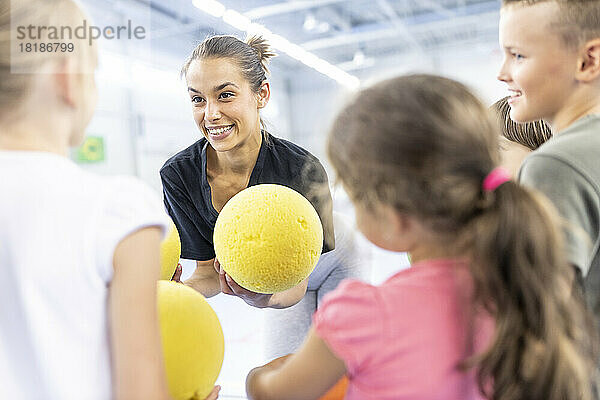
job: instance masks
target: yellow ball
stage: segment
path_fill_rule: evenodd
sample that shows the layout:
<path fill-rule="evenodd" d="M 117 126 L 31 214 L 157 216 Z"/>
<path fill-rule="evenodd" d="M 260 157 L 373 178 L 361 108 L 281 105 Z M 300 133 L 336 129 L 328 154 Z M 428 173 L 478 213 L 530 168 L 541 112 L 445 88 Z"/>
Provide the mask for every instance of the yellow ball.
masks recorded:
<path fill-rule="evenodd" d="M 201 294 L 193 289 L 182 284 L 169 281 L 158 281 L 158 306 L 164 359 L 170 394 L 176 400 L 188 400 L 192 398 L 203 399 L 210 393 L 220 372 L 224 355 L 224 340 L 221 326 L 216 314 Z"/>
<path fill-rule="evenodd" d="M 181 248 L 180 238 L 176 226 L 172 223 L 168 233 L 161 243 L 160 251 L 161 263 L 161 274 L 160 279 L 166 280 L 170 280 L 174 273 L 180 258 Z"/>
<path fill-rule="evenodd" d="M 295 286 L 305 279 L 313 270 L 320 256 L 323 242 L 323 231 L 319 216 L 309 201 L 296 191 L 284 186 L 272 184 L 264 184 L 250 187 L 240 192 L 230 199 L 223 208 L 216 222 L 213 239 L 216 256 L 224 270 L 241 286 L 249 290 L 260 293 L 273 293 L 283 291 Z"/>

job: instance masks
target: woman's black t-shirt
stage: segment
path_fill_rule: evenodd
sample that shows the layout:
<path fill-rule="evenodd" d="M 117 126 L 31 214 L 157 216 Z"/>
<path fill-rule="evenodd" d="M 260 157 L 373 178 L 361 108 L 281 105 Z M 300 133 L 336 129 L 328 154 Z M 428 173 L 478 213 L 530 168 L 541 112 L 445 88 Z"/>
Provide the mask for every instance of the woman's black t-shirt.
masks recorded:
<path fill-rule="evenodd" d="M 208 140 L 202 138 L 189 147 L 169 159 L 160 170 L 163 188 L 165 207 L 178 229 L 181 241 L 181 258 L 203 261 L 214 258 L 213 233 L 218 213 L 212 205 L 211 190 L 206 173 Z M 323 253 L 333 250 L 335 246 L 332 212 L 332 201 L 326 173 L 319 160 L 306 150 L 286 140 L 274 137 L 263 131 L 264 136 L 256 163 L 250 177 L 248 186 L 260 184 L 280 184 L 296 190 L 309 200 L 316 210 L 321 220 L 324 233 Z"/>

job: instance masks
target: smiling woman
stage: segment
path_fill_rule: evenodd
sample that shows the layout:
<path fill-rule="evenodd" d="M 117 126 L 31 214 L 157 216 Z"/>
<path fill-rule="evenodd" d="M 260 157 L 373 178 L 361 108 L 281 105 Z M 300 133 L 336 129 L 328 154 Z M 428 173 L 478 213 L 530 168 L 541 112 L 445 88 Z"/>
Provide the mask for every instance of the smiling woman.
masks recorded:
<path fill-rule="evenodd" d="M 203 41 L 193 52 L 181 71 L 186 81 L 193 117 L 203 137 L 167 161 L 161 170 L 165 206 L 180 231 L 182 245 L 181 258 L 196 260 L 196 270 L 186 284 L 208 297 L 221 293 L 240 297 L 251 306 L 262 308 L 287 308 L 301 301 L 307 292 L 308 278 L 294 288 L 274 294 L 260 294 L 244 289 L 224 273 L 215 257 L 213 242 L 213 233 L 216 220 L 225 203 L 240 191 L 250 186 L 267 183 L 284 185 L 297 191 L 307 198 L 317 211 L 323 227 L 323 254 L 334 249 L 335 243 L 332 212 L 332 204 L 327 175 L 319 160 L 306 150 L 288 141 L 274 137 L 261 127 L 260 110 L 266 106 L 270 97 L 270 85 L 267 79 L 267 61 L 275 55 L 261 37 L 251 37 L 245 42 L 231 36 L 214 36 Z M 179 269 L 173 278 L 178 281 L 180 273 Z M 298 332 L 302 338 L 305 332 Z"/>
<path fill-rule="evenodd" d="M 187 72 L 188 91 L 193 108 L 193 116 L 199 129 L 217 153 L 229 151 L 233 148 L 248 146 L 258 148 L 261 142 L 259 109 L 264 107 L 268 102 L 270 94 L 270 88 L 267 82 L 261 85 L 256 92 L 249 81 L 245 79 L 239 67 L 230 60 L 222 58 L 209 58 L 192 62 Z"/>

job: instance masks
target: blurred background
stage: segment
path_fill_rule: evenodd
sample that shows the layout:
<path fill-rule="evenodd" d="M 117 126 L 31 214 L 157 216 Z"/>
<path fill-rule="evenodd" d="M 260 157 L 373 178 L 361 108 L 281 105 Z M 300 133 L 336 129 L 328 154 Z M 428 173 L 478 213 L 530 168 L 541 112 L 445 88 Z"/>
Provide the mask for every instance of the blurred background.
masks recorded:
<path fill-rule="evenodd" d="M 215 34 L 233 34 L 243 39 L 247 34 L 258 33 L 268 39 L 279 55 L 271 63 L 271 99 L 262 116 L 272 134 L 295 142 L 315 154 L 327 168 L 331 184 L 335 178 L 324 155 L 325 137 L 336 112 L 356 89 L 395 75 L 413 72 L 436 73 L 457 79 L 470 86 L 488 105 L 506 94 L 496 76 L 501 60 L 497 37 L 500 0 L 174 0 L 168 1 L 140 0 L 82 0 L 95 26 L 143 26 L 145 39 L 99 40 L 100 58 L 97 80 L 99 95 L 97 112 L 87 131 L 87 140 L 81 148 L 73 150 L 72 158 L 87 169 L 100 173 L 136 175 L 162 193 L 158 171 L 166 159 L 199 139 L 200 135 L 192 119 L 191 107 L 184 83 L 179 77 L 179 71 L 194 47 L 206 37 Z M 223 386 L 221 398 L 244 399 L 244 379 L 249 369 L 266 361 L 262 355 L 262 313 L 237 299 L 220 295 L 210 299 L 222 323 L 226 341 L 224 365 L 218 383 Z M 406 255 L 389 253 L 369 246 L 371 282 L 379 283 L 395 272 L 409 265 Z M 332 187 L 335 209 L 353 219 L 353 209 L 340 187 Z M 194 264 L 183 259 L 184 277 L 192 272 Z"/>

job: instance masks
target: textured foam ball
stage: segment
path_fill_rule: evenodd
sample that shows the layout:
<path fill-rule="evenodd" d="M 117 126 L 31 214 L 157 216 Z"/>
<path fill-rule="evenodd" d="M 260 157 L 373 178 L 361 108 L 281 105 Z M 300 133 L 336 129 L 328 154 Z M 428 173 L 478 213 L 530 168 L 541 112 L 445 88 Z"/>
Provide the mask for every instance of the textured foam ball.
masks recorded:
<path fill-rule="evenodd" d="M 170 280 L 174 273 L 180 258 L 181 248 L 180 238 L 176 226 L 172 223 L 168 233 L 161 243 L 160 249 L 161 265 L 161 274 L 160 279 L 166 280 Z"/>
<path fill-rule="evenodd" d="M 216 256 L 224 270 L 241 286 L 249 290 L 260 293 L 273 293 L 283 291 L 295 286 L 304 280 L 313 270 L 320 256 L 323 242 L 323 231 L 319 216 L 309 201 L 296 191 L 284 186 L 272 184 L 264 184 L 250 187 L 240 192 L 230 199 L 223 208 L 216 222 L 213 239 Z"/>
<path fill-rule="evenodd" d="M 175 400 L 204 399 L 211 391 L 220 372 L 224 355 L 224 339 L 220 323 L 215 313 L 202 295 L 191 288 L 179 283 L 168 281 L 158 281 L 158 307 L 165 366 L 167 375 L 170 394 Z"/>

